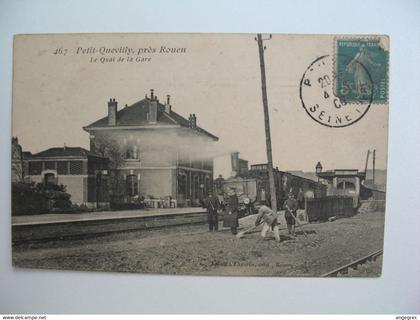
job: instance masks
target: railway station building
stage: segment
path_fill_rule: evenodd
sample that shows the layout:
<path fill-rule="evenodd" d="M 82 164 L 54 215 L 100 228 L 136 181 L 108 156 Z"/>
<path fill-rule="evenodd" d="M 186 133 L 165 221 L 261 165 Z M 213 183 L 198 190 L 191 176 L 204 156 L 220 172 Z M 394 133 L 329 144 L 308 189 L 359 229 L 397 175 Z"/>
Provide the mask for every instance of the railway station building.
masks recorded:
<path fill-rule="evenodd" d="M 157 199 L 163 200 L 173 206 L 198 206 L 200 202 L 213 188 L 213 160 L 210 151 L 219 138 L 197 125 L 197 116 L 191 113 L 188 119 L 175 112 L 172 108 L 169 94 L 163 104 L 159 100 L 152 89 L 149 96 L 129 106 L 127 105 L 119 110 L 117 101 L 113 99 L 108 100 L 107 115 L 83 128 L 89 135 L 91 151 L 109 159 L 111 201 L 118 203 L 135 203 L 140 197 L 149 200 Z"/>

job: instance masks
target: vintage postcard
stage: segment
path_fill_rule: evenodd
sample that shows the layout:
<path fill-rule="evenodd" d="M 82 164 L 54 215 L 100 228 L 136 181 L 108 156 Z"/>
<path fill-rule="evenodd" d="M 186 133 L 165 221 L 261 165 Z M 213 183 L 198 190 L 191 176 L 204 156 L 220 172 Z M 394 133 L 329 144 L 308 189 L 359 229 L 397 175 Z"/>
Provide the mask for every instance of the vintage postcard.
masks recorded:
<path fill-rule="evenodd" d="M 376 277 L 381 275 L 382 265 L 386 190 L 389 90 L 389 37 L 382 35 L 195 34 L 44 34 L 16 35 L 14 39 L 12 153 L 11 166 L 13 263 L 14 267 L 95 271 L 202 275 L 312 277 Z"/>

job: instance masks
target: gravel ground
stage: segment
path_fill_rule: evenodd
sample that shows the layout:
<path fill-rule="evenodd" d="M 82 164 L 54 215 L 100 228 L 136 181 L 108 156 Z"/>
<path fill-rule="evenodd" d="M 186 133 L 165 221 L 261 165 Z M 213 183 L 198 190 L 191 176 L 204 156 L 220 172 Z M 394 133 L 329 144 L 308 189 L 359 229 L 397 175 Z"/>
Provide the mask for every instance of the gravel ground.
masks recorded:
<path fill-rule="evenodd" d="M 282 242 L 278 243 L 272 238 L 265 240 L 260 239 L 258 231 L 248 234 L 242 240 L 232 236 L 227 228 L 217 232 L 208 232 L 205 225 L 173 227 L 165 229 L 113 234 L 90 239 L 49 241 L 40 243 L 14 245 L 13 250 L 13 263 L 16 267 L 79 270 L 132 272 L 170 274 L 231 275 L 262 276 L 318 276 L 371 253 L 383 247 L 384 212 L 372 212 L 341 219 L 331 222 L 307 224 L 303 227 L 308 235 L 308 239 L 299 231 L 296 239 L 289 238 L 284 229 L 280 230 Z M 356 272 L 350 276 L 381 276 L 381 263 L 377 262 L 367 272 Z M 240 220 L 240 225 L 244 228 L 252 224 L 254 216 Z"/>
<path fill-rule="evenodd" d="M 359 267 L 355 270 L 349 267 L 348 273 L 341 276 L 346 277 L 373 277 L 377 276 L 381 274 L 382 266 L 382 255 L 375 260 L 376 261 L 369 262 L 369 261 L 363 264 L 358 266 Z"/>

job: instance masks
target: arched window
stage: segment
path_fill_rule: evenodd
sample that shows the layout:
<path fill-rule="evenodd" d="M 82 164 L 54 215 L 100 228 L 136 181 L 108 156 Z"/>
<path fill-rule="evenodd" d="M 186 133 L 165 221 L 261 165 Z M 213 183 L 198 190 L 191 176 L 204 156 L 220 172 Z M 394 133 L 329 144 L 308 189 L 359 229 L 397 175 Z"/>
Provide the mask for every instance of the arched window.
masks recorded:
<path fill-rule="evenodd" d="M 337 189 L 342 190 L 344 190 L 344 182 L 340 182 L 339 184 L 338 182 Z"/>
<path fill-rule="evenodd" d="M 356 188 L 354 183 L 350 182 L 346 182 L 345 187 L 346 190 L 351 191 L 355 191 Z"/>
<path fill-rule="evenodd" d="M 44 183 L 47 184 L 56 184 L 56 179 L 54 173 L 45 173 L 44 176 Z"/>
<path fill-rule="evenodd" d="M 337 185 L 337 189 L 340 190 L 351 192 L 354 192 L 356 188 L 354 183 L 347 181 L 342 181 Z"/>

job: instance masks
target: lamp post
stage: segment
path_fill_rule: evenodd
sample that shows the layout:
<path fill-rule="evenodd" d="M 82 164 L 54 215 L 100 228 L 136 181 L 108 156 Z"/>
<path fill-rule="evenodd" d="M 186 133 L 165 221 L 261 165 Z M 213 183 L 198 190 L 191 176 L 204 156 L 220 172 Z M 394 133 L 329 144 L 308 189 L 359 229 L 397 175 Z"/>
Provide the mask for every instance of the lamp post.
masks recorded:
<path fill-rule="evenodd" d="M 315 168 L 316 170 L 316 174 L 318 178 L 318 184 L 319 182 L 319 175 L 322 171 L 323 168 L 319 160 L 318 163 L 317 163 Z"/>

